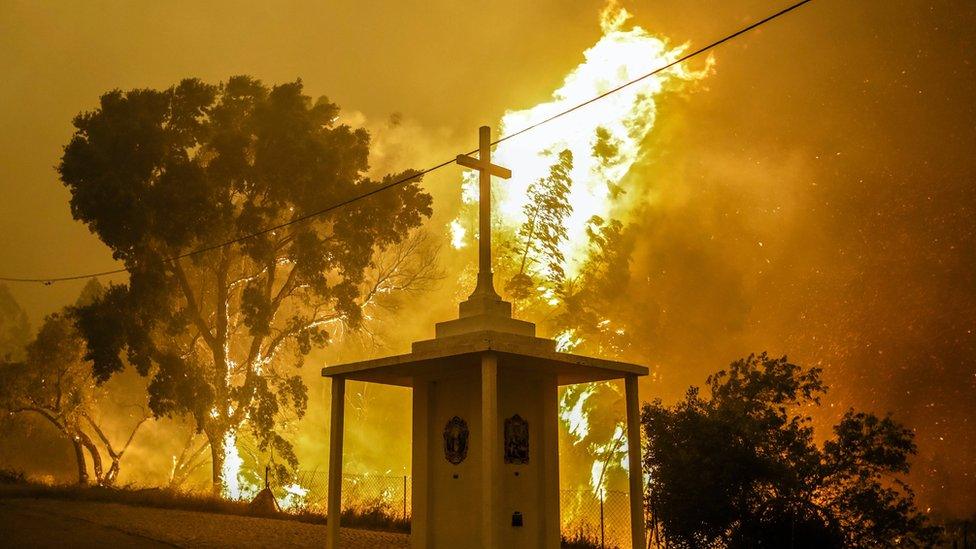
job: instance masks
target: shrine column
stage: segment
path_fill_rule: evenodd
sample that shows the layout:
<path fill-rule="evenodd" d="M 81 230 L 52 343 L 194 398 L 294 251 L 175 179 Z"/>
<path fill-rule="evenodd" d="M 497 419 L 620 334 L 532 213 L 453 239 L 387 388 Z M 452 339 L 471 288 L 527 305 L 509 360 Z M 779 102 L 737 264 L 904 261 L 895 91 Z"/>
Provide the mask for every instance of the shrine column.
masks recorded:
<path fill-rule="evenodd" d="M 341 504 L 344 410 L 345 378 L 337 376 L 332 378 L 331 420 L 330 431 L 330 453 L 328 479 L 327 514 L 327 526 L 326 549 L 337 549 L 341 546 L 339 542 L 340 526 Z"/>
<path fill-rule="evenodd" d="M 644 513 L 643 482 L 640 433 L 641 429 L 638 390 L 638 377 L 634 375 L 627 375 L 625 381 L 628 452 L 630 505 L 632 540 L 632 547 L 636 549 L 645 547 L 645 530 Z"/>
<path fill-rule="evenodd" d="M 496 549 L 496 500 L 495 493 L 499 479 L 498 474 L 498 464 L 500 460 L 498 453 L 498 375 L 497 356 L 492 353 L 484 353 L 481 359 L 481 444 L 482 448 L 481 463 L 482 474 L 481 484 L 482 519 L 481 532 L 482 546 L 486 549 Z"/>
<path fill-rule="evenodd" d="M 543 544 L 544 549 L 560 549 L 560 531 L 561 520 L 560 512 L 558 431 L 559 427 L 558 408 L 559 403 L 557 381 L 554 375 L 545 380 L 542 413 L 542 453 L 536 452 L 534 459 L 541 459 L 543 482 L 543 515 L 545 520 L 542 526 Z"/>
<path fill-rule="evenodd" d="M 429 529 L 428 521 L 429 459 L 429 446 L 428 433 L 430 398 L 430 382 L 425 379 L 419 379 L 415 378 L 413 384 L 413 416 L 412 420 L 413 440 L 412 455 L 411 522 L 410 535 L 411 547 L 415 549 L 424 549 L 428 547 Z"/>

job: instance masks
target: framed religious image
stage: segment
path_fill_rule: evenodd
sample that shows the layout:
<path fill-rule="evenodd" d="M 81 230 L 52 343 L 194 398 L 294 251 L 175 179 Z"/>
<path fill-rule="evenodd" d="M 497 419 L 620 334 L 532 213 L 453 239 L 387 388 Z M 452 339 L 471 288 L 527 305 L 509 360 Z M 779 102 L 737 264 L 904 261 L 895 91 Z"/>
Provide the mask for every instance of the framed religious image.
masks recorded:
<path fill-rule="evenodd" d="M 452 464 L 457 465 L 464 461 L 467 455 L 468 447 L 469 430 L 466 421 L 457 416 L 453 416 L 446 424 L 443 435 L 444 441 L 444 451 L 446 460 Z"/>
<path fill-rule="evenodd" d="M 529 429 L 527 421 L 517 414 L 505 420 L 504 431 L 504 461 L 508 464 L 527 464 L 529 461 Z"/>

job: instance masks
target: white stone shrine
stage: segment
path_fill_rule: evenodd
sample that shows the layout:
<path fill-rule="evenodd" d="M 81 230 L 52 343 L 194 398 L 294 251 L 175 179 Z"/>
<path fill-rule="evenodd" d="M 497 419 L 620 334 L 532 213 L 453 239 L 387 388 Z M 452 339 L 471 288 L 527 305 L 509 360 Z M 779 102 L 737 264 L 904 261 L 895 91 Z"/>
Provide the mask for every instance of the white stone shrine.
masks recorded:
<path fill-rule="evenodd" d="M 562 385 L 619 379 L 625 380 L 631 523 L 633 548 L 645 548 L 637 377 L 649 373 L 643 366 L 558 352 L 554 340 L 535 337 L 535 324 L 513 318 L 511 304 L 502 300 L 493 287 L 490 248 L 490 176 L 509 178 L 512 172 L 490 162 L 490 128 L 481 127 L 478 159 L 459 154 L 457 164 L 480 171 L 479 268 L 477 287 L 469 299 L 459 305 L 459 318 L 436 324 L 435 339 L 415 342 L 407 354 L 323 368 L 322 375 L 332 380 L 327 549 L 339 548 L 339 515 L 341 492 L 345 380 L 351 380 L 412 387 L 413 415 L 411 547 L 416 548 L 560 548 L 560 534 L 557 388 Z"/>

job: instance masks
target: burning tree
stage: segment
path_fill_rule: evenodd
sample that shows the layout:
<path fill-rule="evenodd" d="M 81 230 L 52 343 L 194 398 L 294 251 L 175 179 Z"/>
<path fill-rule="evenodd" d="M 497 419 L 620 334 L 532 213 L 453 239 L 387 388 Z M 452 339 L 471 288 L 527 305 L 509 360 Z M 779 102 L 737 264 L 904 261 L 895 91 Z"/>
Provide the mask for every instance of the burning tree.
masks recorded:
<path fill-rule="evenodd" d="M 583 347 L 603 355 L 622 356 L 629 346 L 631 339 L 625 329 L 611 323 L 610 314 L 614 315 L 617 321 L 621 320 L 625 313 L 634 308 L 633 301 L 623 289 L 627 288 L 630 281 L 630 261 L 634 246 L 633 237 L 620 221 L 593 216 L 587 224 L 586 231 L 590 252 L 580 267 L 578 274 L 566 283 L 560 294 L 562 303 L 560 308 L 554 316 L 553 323 L 561 332 L 557 338 L 561 345 L 571 348 L 583 343 Z"/>
<path fill-rule="evenodd" d="M 103 298 L 78 313 L 97 379 L 104 380 L 123 368 L 123 357 L 149 379 L 149 404 L 156 416 L 188 415 L 209 440 L 214 491 L 234 496 L 234 472 L 228 472 L 226 457 L 238 462 L 235 445 L 240 429 L 247 428 L 262 450 L 270 450 L 296 467 L 297 460 L 289 442 L 280 433 L 285 410 L 300 418 L 306 407 L 307 389 L 295 370 L 313 347 L 327 344 L 335 328 L 360 326 L 366 300 L 377 297 L 363 288 L 377 252 L 399 243 L 431 213 L 431 198 L 411 183 L 348 205 L 332 216 L 308 215 L 412 173 L 389 175 L 381 183 L 367 178 L 369 134 L 337 123 L 339 108 L 324 98 L 313 100 L 304 94 L 301 81 L 270 87 L 243 75 L 216 86 L 188 79 L 166 90 L 112 91 L 102 96 L 99 107 L 74 119 L 76 131 L 65 151 L 58 171 L 71 194 L 71 211 L 108 245 L 130 272 L 129 284 L 110 287 Z M 213 246 L 256 234 L 233 245 Z M 212 247 L 207 253 L 187 254 L 202 247 Z"/>
<path fill-rule="evenodd" d="M 565 221 L 572 210 L 568 195 L 573 183 L 570 177 L 573 165 L 573 156 L 571 150 L 565 149 L 559 153 L 557 161 L 551 166 L 549 175 L 530 184 L 527 190 L 527 201 L 522 209 L 526 219 L 513 239 L 514 259 L 518 264 L 518 269 L 505 286 L 514 299 L 524 300 L 534 294 L 539 283 L 529 273 L 533 270 L 540 270 L 544 279 L 553 290 L 557 290 L 565 277 L 563 263 L 565 259 L 561 247 L 567 236 Z M 532 269 L 532 263 L 541 263 L 541 268 Z"/>
<path fill-rule="evenodd" d="M 70 310 L 48 316 L 35 338 L 27 347 L 27 359 L 23 362 L 0 365 L 0 408 L 11 414 L 31 415 L 42 418 L 56 429 L 58 433 L 72 444 L 75 454 L 79 484 L 87 484 L 89 480 L 86 452 L 91 460 L 95 481 L 102 485 L 113 485 L 118 478 L 122 459 L 137 432 L 148 417 L 144 408 L 137 405 L 139 412 L 134 415 L 134 423 L 128 430 L 128 435 L 121 445 L 111 441 L 99 418 L 99 403 L 106 399 L 107 388 L 96 386 L 91 363 L 84 359 L 85 349 L 84 342 L 75 328 Z"/>

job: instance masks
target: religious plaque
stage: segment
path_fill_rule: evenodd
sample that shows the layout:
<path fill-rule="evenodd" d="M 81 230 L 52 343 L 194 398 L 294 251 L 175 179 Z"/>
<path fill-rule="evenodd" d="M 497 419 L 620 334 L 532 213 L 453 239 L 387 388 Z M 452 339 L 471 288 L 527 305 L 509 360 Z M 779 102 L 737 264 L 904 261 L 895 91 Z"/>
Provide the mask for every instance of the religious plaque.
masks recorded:
<path fill-rule="evenodd" d="M 452 464 L 457 465 L 464 461 L 467 455 L 468 447 L 469 430 L 466 421 L 455 415 L 446 425 L 443 433 L 445 458 Z"/>
<path fill-rule="evenodd" d="M 505 420 L 504 433 L 504 442 L 505 452 L 504 457 L 505 463 L 514 464 L 527 464 L 529 461 L 529 434 L 527 421 L 517 414 Z"/>

